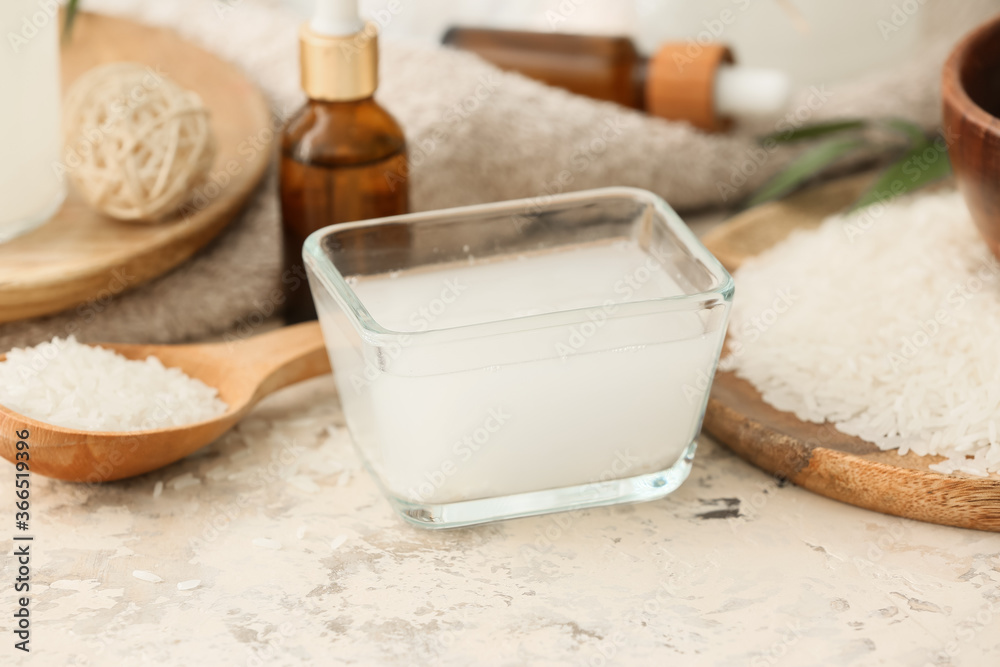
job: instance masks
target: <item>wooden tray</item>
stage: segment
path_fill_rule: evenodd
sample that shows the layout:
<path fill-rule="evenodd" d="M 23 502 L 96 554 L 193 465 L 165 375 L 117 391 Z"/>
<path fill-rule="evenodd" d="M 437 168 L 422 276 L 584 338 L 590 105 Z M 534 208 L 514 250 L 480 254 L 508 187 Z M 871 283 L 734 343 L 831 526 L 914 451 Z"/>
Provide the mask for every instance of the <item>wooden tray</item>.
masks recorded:
<path fill-rule="evenodd" d="M 240 169 L 205 208 L 196 213 L 157 225 L 128 224 L 103 216 L 87 206 L 71 188 L 61 211 L 49 222 L 30 233 L 0 245 L 0 323 L 57 312 L 122 290 L 122 276 L 128 290 L 177 266 L 221 232 L 233 218 L 265 172 L 271 155 L 274 134 L 269 108 L 261 93 L 233 66 L 183 40 L 173 32 L 100 15 L 81 13 L 77 18 L 70 43 L 63 48 L 62 69 L 64 86 L 95 65 L 116 61 L 134 61 L 157 67 L 181 85 L 196 91 L 210 109 L 219 151 L 211 173 L 225 172 L 225 166 L 234 160 Z"/>
<path fill-rule="evenodd" d="M 719 372 L 714 381 L 704 423 L 705 430 L 752 464 L 823 496 L 884 513 L 946 525 L 1000 532 L 1000 476 L 981 478 L 960 474 L 946 475 L 928 470 L 928 466 L 944 457 L 899 456 L 895 451 L 881 451 L 872 443 L 839 432 L 831 425 L 806 423 L 765 403 L 753 386 L 730 373 Z M 703 241 L 731 272 L 741 261 L 777 243 L 794 229 L 816 227 L 825 216 L 841 210 L 858 196 L 871 180 L 868 175 L 835 182 L 777 203 L 764 205 L 743 213 L 707 235 Z"/>

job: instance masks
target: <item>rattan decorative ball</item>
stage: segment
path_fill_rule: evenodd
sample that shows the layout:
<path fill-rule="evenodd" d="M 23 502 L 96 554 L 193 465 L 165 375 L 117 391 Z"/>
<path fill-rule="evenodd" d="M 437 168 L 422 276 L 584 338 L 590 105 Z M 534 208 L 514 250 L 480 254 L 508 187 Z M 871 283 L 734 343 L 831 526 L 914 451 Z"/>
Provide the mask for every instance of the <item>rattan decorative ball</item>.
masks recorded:
<path fill-rule="evenodd" d="M 157 222 L 167 217 L 191 198 L 196 187 L 206 178 L 215 157 L 215 142 L 210 123 L 210 114 L 197 94 L 180 86 L 153 68 L 135 63 L 113 63 L 91 69 L 74 82 L 65 98 L 63 120 L 66 151 L 65 164 L 68 176 L 84 199 L 97 210 L 118 219 L 139 222 Z"/>

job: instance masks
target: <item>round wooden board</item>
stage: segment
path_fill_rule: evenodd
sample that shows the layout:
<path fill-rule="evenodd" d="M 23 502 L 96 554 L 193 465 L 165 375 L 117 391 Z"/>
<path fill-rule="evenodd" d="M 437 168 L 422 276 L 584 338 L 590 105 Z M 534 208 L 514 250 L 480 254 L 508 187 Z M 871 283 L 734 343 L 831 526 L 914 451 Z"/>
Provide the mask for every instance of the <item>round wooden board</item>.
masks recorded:
<path fill-rule="evenodd" d="M 233 218 L 265 172 L 271 156 L 274 134 L 269 107 L 260 92 L 236 67 L 183 40 L 173 32 L 101 15 L 82 13 L 77 18 L 70 43 L 63 46 L 62 61 L 63 87 L 95 65 L 118 61 L 131 61 L 146 64 L 199 94 L 211 112 L 218 152 L 210 175 L 228 174 L 229 180 L 200 210 L 154 225 L 121 222 L 99 214 L 84 203 L 70 186 L 64 206 L 52 220 L 30 233 L 0 245 L 0 323 L 58 312 L 106 295 L 134 287 L 174 268 L 220 233 Z M 216 191 L 206 186 L 204 193 L 209 196 Z"/>
<path fill-rule="evenodd" d="M 765 403 L 753 386 L 731 373 L 719 372 L 714 380 L 704 422 L 705 430 L 752 464 L 821 495 L 875 511 L 944 525 L 1000 532 L 1000 475 L 982 478 L 958 474 L 948 475 L 931 471 L 928 467 L 942 457 L 901 456 L 895 451 L 880 451 L 874 444 L 842 433 L 829 424 L 806 423 Z M 703 238 L 705 244 L 731 272 L 745 259 L 777 243 L 793 230 L 818 226 L 827 215 L 843 210 L 873 179 L 869 174 L 827 184 L 777 203 L 766 204 L 738 215 Z"/>

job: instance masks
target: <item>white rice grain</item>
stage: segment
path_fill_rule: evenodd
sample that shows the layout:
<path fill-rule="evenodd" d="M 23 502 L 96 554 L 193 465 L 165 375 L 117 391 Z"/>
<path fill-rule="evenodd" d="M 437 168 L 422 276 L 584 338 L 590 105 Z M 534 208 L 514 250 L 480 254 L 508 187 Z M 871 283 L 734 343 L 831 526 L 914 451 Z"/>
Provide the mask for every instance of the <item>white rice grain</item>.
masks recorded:
<path fill-rule="evenodd" d="M 128 431 L 164 428 L 197 422 L 223 414 L 228 406 L 218 398 L 217 390 L 175 368 L 166 368 L 156 356 L 150 356 L 144 360 L 129 360 L 111 350 L 78 343 L 72 336 L 67 339 L 55 338 L 32 348 L 16 348 L 7 353 L 5 361 L 0 362 L 0 404 L 18 413 L 50 424 L 91 431 Z"/>
<path fill-rule="evenodd" d="M 154 583 L 159 583 L 163 581 L 163 579 L 157 575 L 153 573 L 147 571 L 139 570 L 134 570 L 132 574 L 133 577 L 147 582 Z"/>
<path fill-rule="evenodd" d="M 729 330 L 731 355 L 724 364 L 754 385 L 767 402 L 808 422 L 832 422 L 838 429 L 887 449 L 946 456 L 932 469 L 948 473 L 957 471 L 979 476 L 1000 471 L 1000 454 L 997 450 L 1000 387 L 1000 266 L 982 242 L 958 193 L 949 192 L 913 198 L 852 216 L 829 218 L 816 230 L 798 232 L 764 253 L 746 262 L 734 275 L 737 291 Z"/>

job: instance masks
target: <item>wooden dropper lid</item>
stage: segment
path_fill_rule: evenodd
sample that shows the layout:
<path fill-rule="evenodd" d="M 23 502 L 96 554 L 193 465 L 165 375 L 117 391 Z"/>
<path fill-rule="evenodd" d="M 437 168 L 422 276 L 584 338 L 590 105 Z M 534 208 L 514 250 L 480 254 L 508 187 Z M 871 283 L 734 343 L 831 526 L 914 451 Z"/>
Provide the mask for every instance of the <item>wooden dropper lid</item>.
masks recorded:
<path fill-rule="evenodd" d="M 693 42 L 665 44 L 649 59 L 645 87 L 645 106 L 648 113 L 672 120 L 686 120 L 696 127 L 708 131 L 723 131 L 731 125 L 731 119 L 716 114 L 714 87 L 717 72 L 720 65 L 734 63 L 733 55 L 726 46 L 719 44 L 699 44 Z"/>

